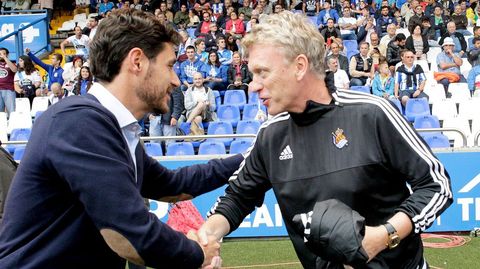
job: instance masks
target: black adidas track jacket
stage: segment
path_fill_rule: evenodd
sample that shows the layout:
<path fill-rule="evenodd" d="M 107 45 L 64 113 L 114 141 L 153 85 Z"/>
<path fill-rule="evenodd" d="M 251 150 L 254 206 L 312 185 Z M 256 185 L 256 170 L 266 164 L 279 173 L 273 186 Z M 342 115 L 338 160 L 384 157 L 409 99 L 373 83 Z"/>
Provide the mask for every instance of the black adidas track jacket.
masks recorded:
<path fill-rule="evenodd" d="M 294 215 L 312 210 L 316 202 L 334 198 L 340 200 L 365 217 L 365 225 L 374 226 L 383 224 L 398 211 L 406 212 L 413 224 L 413 232 L 393 250 L 385 250 L 363 268 L 423 268 L 423 247 L 419 233 L 428 228 L 433 222 L 452 202 L 452 195 L 449 176 L 447 172 L 428 147 L 408 123 L 388 101 L 374 96 L 356 92 L 336 90 L 331 105 L 322 105 L 310 101 L 304 113 L 281 113 L 262 125 L 253 146 L 247 151 L 245 159 L 230 180 L 224 196 L 220 197 L 210 213 L 224 215 L 230 223 L 231 231 L 235 230 L 246 216 L 263 203 L 264 193 L 273 187 L 289 235 L 304 268 L 343 268 L 342 265 L 324 261 L 310 252 L 304 245 L 303 238 L 294 228 L 292 221 Z"/>

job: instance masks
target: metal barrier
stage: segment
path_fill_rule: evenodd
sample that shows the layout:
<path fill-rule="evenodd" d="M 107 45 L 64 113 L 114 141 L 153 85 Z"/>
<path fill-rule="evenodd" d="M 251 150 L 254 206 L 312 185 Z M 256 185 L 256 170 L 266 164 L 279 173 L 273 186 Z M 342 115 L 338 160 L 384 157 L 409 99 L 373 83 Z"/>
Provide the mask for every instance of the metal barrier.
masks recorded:
<path fill-rule="evenodd" d="M 448 131 L 452 131 L 460 134 L 462 138 L 463 143 L 463 147 L 467 147 L 467 138 L 466 136 L 460 129 L 456 128 L 424 128 L 422 129 L 416 129 L 417 132 L 435 132 Z"/>
<path fill-rule="evenodd" d="M 474 146 L 479 146 L 478 142 L 479 144 L 480 132 L 480 131 L 478 132 L 474 135 Z"/>
<path fill-rule="evenodd" d="M 20 11 L 17 10 L 13 11 L 4 11 L 4 13 L 11 13 L 9 14 L 19 13 L 20 16 L 27 12 L 34 13 L 45 13 L 45 17 L 35 20 L 25 25 L 20 24 L 21 26 L 16 30 L 0 38 L 0 43 L 4 41 L 13 36 L 15 36 L 15 47 L 16 61 L 18 62 L 19 57 L 23 54 L 24 46 L 23 31 L 39 23 L 43 22 L 47 30 L 46 39 L 46 45 L 36 50 L 38 54 L 38 52 L 44 50 L 51 51 L 50 44 L 50 35 L 48 34 L 49 24 L 46 12 L 45 10 L 30 10 Z M 27 15 L 29 14 L 24 14 Z"/>
<path fill-rule="evenodd" d="M 221 135 L 198 135 L 178 136 L 164 136 L 146 137 L 142 137 L 141 136 L 140 141 L 143 145 L 145 141 L 158 140 L 175 140 L 194 139 L 198 139 L 219 138 L 255 138 L 257 134 L 223 134 Z"/>

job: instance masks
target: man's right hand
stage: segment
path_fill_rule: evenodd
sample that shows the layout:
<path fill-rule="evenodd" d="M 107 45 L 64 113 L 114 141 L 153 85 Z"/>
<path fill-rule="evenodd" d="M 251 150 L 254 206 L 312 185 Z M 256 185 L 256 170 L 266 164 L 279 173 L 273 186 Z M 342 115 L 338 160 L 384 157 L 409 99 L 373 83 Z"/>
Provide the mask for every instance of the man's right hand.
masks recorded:
<path fill-rule="evenodd" d="M 28 48 L 25 48 L 25 51 L 27 54 L 31 52 L 32 51 Z"/>
<path fill-rule="evenodd" d="M 189 231 L 187 235 L 189 239 L 197 242 L 201 247 L 203 251 L 204 255 L 204 261 L 201 268 L 216 269 L 221 267 L 220 248 L 220 243 L 212 236 L 207 236 L 206 240 L 205 238 L 200 239 L 199 235 L 193 231 Z"/>

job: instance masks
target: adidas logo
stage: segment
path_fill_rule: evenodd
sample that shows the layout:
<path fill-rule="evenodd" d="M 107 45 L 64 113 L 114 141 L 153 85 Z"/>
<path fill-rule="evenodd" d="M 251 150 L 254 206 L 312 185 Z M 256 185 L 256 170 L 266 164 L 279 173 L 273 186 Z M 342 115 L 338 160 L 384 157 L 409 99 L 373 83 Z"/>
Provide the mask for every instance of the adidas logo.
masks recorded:
<path fill-rule="evenodd" d="M 287 145 L 283 150 L 279 157 L 279 160 L 284 160 L 293 159 L 293 154 L 291 150 L 289 145 Z"/>

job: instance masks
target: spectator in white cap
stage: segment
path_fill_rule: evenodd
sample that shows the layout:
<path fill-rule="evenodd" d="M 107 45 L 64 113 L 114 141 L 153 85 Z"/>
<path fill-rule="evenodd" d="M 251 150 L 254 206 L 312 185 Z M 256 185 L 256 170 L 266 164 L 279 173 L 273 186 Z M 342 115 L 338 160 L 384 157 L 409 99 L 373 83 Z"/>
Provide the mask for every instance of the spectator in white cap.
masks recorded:
<path fill-rule="evenodd" d="M 463 76 L 460 71 L 460 67 L 463 62 L 460 55 L 453 52 L 455 44 L 451 37 L 446 37 L 442 45 L 442 52 L 437 55 L 438 72 L 435 76 L 435 78 L 439 83 L 443 85 L 448 98 L 452 94 L 448 93 L 448 84 L 455 82 L 466 82 L 466 80 Z"/>

